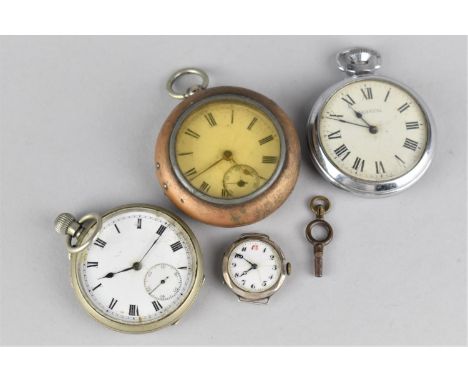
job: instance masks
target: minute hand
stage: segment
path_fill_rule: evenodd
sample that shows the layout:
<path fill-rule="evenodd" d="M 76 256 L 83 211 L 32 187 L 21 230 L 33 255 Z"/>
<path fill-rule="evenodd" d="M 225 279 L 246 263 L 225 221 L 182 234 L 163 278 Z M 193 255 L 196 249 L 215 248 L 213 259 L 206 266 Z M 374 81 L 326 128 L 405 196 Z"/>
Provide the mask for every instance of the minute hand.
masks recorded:
<path fill-rule="evenodd" d="M 368 126 L 348 121 L 341 119 L 334 118 L 328 117 L 325 118 L 329 119 L 334 120 L 339 122 L 353 125 L 357 126 L 364 127 L 367 129 L 370 127 Z"/>

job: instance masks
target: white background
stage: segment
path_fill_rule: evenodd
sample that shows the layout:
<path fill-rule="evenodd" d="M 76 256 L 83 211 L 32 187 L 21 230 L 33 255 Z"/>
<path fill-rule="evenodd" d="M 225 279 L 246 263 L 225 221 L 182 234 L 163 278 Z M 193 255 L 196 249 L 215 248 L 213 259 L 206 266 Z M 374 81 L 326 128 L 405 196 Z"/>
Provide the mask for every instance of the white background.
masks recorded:
<path fill-rule="evenodd" d="M 2 160 L 2 237 L 2 345 L 420 345 L 458 345 L 466 343 L 466 42 L 464 37 L 349 37 L 46 37 L 2 38 L 0 51 L 2 106 L 1 146 Z M 153 146 L 161 124 L 176 103 L 165 91 L 166 78 L 175 70 L 187 66 L 199 66 L 209 73 L 212 86 L 230 85 L 249 87 L 275 100 L 293 119 L 304 144 L 306 118 L 312 103 L 324 89 L 343 78 L 334 63 L 335 52 L 353 45 L 367 45 L 380 51 L 383 57 L 382 74 L 401 80 L 419 93 L 432 110 L 437 125 L 436 158 L 428 173 L 411 189 L 395 197 L 378 200 L 361 199 L 332 187 L 318 176 L 310 162 L 303 143 L 303 162 L 298 186 L 282 208 L 266 220 L 245 228 L 225 229 L 207 226 L 184 217 L 198 237 L 205 254 L 207 280 L 198 300 L 178 326 L 139 336 L 115 333 L 93 321 L 79 305 L 68 282 L 69 265 L 62 239 L 54 233 L 52 224 L 56 214 L 67 210 L 79 216 L 90 211 L 101 212 L 124 203 L 141 202 L 158 204 L 178 213 L 164 196 L 153 176 Z M 249 231 L 267 232 L 280 245 L 293 265 L 293 274 L 267 306 L 240 304 L 221 282 L 221 251 L 241 233 Z M 313 217 L 306 207 L 309 197 L 325 193 L 334 205 L 327 218 L 335 230 L 335 239 L 325 250 L 324 278 L 313 278 L 312 248 L 304 238 L 304 227 Z"/>

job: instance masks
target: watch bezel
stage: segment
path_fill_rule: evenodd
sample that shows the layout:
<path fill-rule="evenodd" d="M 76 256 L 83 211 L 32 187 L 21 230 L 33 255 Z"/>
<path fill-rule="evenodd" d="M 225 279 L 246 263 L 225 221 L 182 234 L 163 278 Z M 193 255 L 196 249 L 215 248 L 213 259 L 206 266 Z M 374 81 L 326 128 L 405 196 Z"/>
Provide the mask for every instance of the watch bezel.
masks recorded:
<path fill-rule="evenodd" d="M 291 193 L 297 181 L 300 165 L 300 144 L 294 125 L 285 112 L 274 102 L 265 96 L 251 90 L 239 87 L 223 86 L 198 91 L 177 105 L 165 121 L 157 139 L 155 151 L 156 176 L 165 194 L 178 208 L 191 217 L 208 224 L 225 227 L 233 227 L 251 224 L 264 218 L 272 213 L 281 206 Z M 236 203 L 217 203 L 200 198 L 198 194 L 193 192 L 183 184 L 177 175 L 171 160 L 170 140 L 175 126 L 180 117 L 188 108 L 202 100 L 209 97 L 228 95 L 240 96 L 254 101 L 263 106 L 262 111 L 267 110 L 273 115 L 278 122 L 284 141 L 282 151 L 285 155 L 283 165 L 276 177 L 269 186 L 253 197 Z"/>
<path fill-rule="evenodd" d="M 226 284 L 233 293 L 245 301 L 255 302 L 261 300 L 267 299 L 277 292 L 283 284 L 287 274 L 287 262 L 283 252 L 279 246 L 266 235 L 262 234 L 253 233 L 251 234 L 244 234 L 232 243 L 226 250 L 223 255 L 222 268 L 223 277 Z M 231 278 L 228 270 L 229 258 L 234 248 L 243 242 L 251 241 L 255 240 L 263 242 L 273 247 L 278 254 L 281 262 L 280 275 L 277 281 L 269 288 L 261 292 L 254 292 L 246 291 L 237 286 Z"/>
<path fill-rule="evenodd" d="M 83 289 L 79 274 L 81 264 L 86 258 L 87 252 L 87 248 L 80 252 L 76 253 L 70 253 L 71 273 L 72 286 L 79 301 L 88 313 L 96 320 L 102 324 L 116 331 L 130 333 L 142 333 L 154 331 L 176 323 L 188 310 L 192 305 L 196 298 L 200 290 L 204 279 L 203 266 L 203 256 L 198 242 L 192 230 L 177 216 L 171 212 L 158 206 L 147 204 L 128 204 L 109 210 L 102 215 L 103 222 L 117 214 L 134 211 L 136 212 L 140 211 L 157 212 L 165 214 L 179 224 L 186 233 L 194 249 L 194 261 L 197 265 L 194 268 L 194 276 L 192 287 L 186 297 L 179 306 L 165 317 L 157 320 L 138 324 L 130 324 L 117 321 L 105 315 L 96 308 Z M 76 243 L 78 245 L 85 240 L 92 227 L 92 224 L 80 236 Z"/>
<path fill-rule="evenodd" d="M 284 131 L 279 120 L 274 113 L 263 104 L 254 98 L 240 94 L 228 93 L 221 94 L 209 95 L 193 103 L 188 107 L 184 111 L 177 119 L 172 130 L 169 141 L 169 156 L 171 165 L 178 180 L 188 191 L 198 198 L 217 205 L 235 205 L 247 202 L 261 196 L 277 179 L 284 169 L 286 154 L 286 143 Z M 280 151 L 279 160 L 275 169 L 271 176 L 260 188 L 249 194 L 238 198 L 226 199 L 211 196 L 206 194 L 195 188 L 185 176 L 181 170 L 177 161 L 175 147 L 178 134 L 182 125 L 189 116 L 199 108 L 207 104 L 219 101 L 231 101 L 235 103 L 245 104 L 257 109 L 263 113 L 270 119 L 274 126 L 280 141 Z"/>
<path fill-rule="evenodd" d="M 422 177 L 429 167 L 434 154 L 434 120 L 429 109 L 418 93 L 401 82 L 385 76 L 369 74 L 364 74 L 344 79 L 325 90 L 313 105 L 307 124 L 307 137 L 309 153 L 316 168 L 321 175 L 335 186 L 360 196 L 371 197 L 382 197 L 396 194 L 410 187 Z M 330 159 L 321 145 L 319 129 L 320 117 L 325 106 L 332 96 L 336 94 L 342 88 L 350 84 L 363 81 L 371 81 L 373 80 L 386 82 L 398 87 L 410 94 L 418 104 L 425 118 L 427 126 L 427 141 L 422 155 L 417 164 L 410 170 L 403 175 L 390 180 L 380 181 L 372 181 L 359 179 L 348 174 L 339 169 Z"/>

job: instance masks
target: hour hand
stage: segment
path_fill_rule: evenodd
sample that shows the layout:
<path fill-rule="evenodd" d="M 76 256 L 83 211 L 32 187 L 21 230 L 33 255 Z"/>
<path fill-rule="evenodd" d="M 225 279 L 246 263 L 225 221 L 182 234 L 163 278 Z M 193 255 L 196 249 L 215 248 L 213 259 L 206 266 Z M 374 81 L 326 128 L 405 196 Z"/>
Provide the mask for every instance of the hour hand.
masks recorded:
<path fill-rule="evenodd" d="M 106 278 L 110 278 L 114 277 L 114 275 L 128 271 L 132 269 L 137 269 L 138 263 L 134 263 L 132 266 L 116 272 L 110 272 L 105 275 L 105 276 L 98 278 L 101 279 Z"/>

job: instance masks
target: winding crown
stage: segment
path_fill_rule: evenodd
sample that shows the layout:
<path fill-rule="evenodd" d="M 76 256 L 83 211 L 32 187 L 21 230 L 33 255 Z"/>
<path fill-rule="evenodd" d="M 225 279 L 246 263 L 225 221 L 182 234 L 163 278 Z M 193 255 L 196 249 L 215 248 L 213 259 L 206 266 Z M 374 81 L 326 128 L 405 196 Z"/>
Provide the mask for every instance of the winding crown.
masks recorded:
<path fill-rule="evenodd" d="M 56 232 L 64 235 L 68 234 L 68 230 L 73 224 L 74 223 L 78 223 L 73 215 L 69 213 L 60 213 L 55 220 L 54 224 Z"/>

